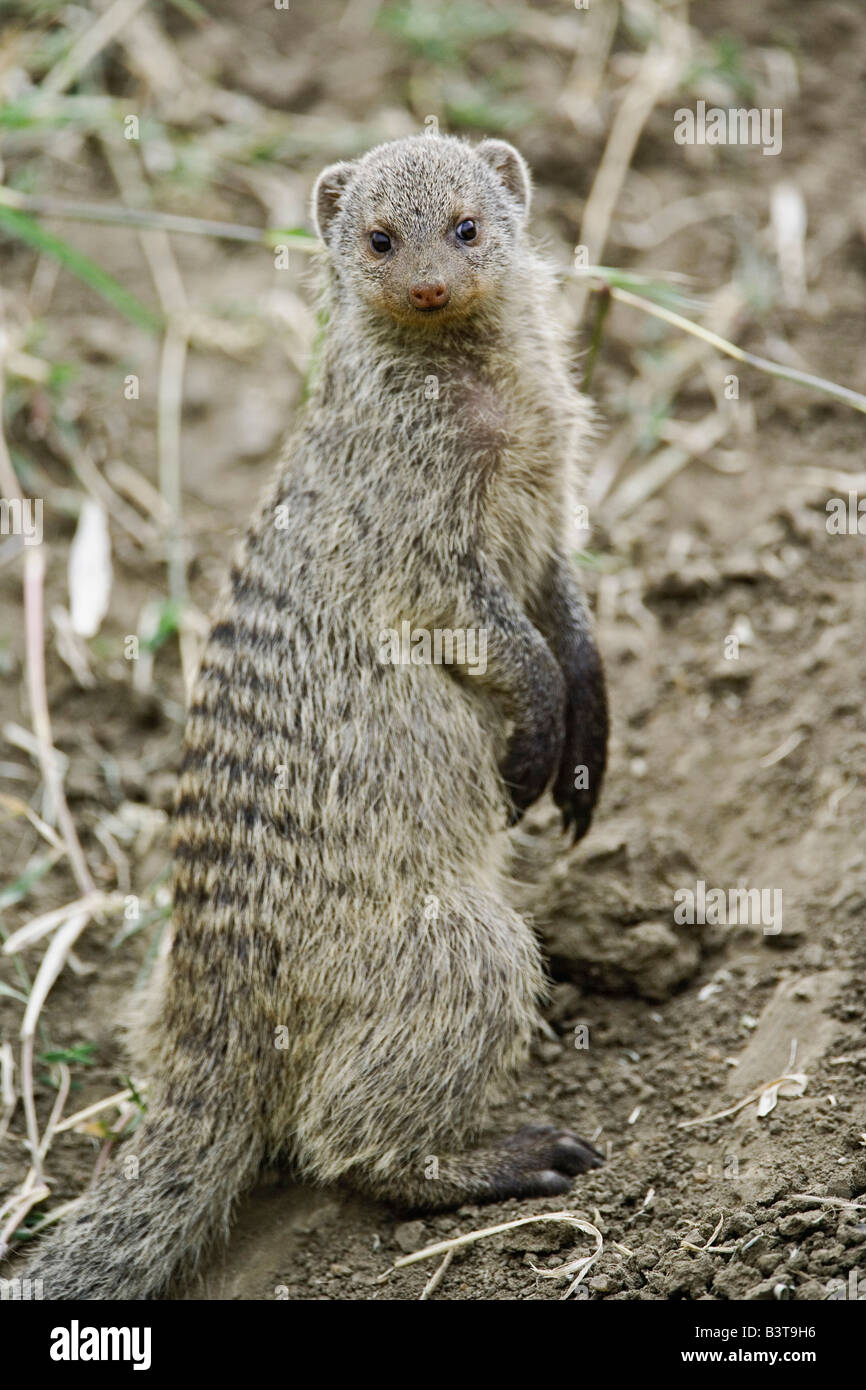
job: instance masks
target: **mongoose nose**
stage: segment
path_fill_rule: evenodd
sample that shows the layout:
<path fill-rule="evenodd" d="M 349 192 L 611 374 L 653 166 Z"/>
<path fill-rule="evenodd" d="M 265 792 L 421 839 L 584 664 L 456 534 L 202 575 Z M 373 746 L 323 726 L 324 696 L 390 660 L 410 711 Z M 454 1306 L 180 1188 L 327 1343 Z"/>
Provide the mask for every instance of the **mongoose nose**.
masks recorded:
<path fill-rule="evenodd" d="M 447 286 L 441 282 L 420 284 L 411 288 L 409 295 L 413 306 L 418 309 L 427 310 L 443 307 L 448 301 L 450 297 L 450 292 Z"/>

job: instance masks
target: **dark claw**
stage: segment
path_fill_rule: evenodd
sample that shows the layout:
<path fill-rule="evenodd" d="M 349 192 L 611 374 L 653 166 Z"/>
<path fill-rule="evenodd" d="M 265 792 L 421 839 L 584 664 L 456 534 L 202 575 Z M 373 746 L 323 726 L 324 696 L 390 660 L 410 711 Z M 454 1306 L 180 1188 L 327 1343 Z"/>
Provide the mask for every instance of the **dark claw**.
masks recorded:
<path fill-rule="evenodd" d="M 592 810 L 582 806 L 580 808 L 574 800 L 561 806 L 563 834 L 570 835 L 572 845 L 577 844 L 583 837 L 589 828 L 592 818 Z"/>
<path fill-rule="evenodd" d="M 558 1142 L 553 1152 L 552 1161 L 553 1167 L 571 1176 L 602 1166 L 605 1160 L 603 1155 L 589 1142 L 566 1132 Z"/>

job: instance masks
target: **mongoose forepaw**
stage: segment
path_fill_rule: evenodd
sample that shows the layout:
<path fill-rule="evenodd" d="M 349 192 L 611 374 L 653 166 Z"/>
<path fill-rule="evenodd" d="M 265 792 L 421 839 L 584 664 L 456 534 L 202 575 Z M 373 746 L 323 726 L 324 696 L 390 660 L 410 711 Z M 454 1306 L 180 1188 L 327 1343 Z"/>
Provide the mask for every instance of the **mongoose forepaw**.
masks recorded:
<path fill-rule="evenodd" d="M 509 800 L 509 825 L 517 824 L 527 809 L 543 795 L 560 761 L 562 749 L 563 732 L 549 728 L 536 730 L 531 735 L 513 738 L 500 771 L 505 785 Z"/>

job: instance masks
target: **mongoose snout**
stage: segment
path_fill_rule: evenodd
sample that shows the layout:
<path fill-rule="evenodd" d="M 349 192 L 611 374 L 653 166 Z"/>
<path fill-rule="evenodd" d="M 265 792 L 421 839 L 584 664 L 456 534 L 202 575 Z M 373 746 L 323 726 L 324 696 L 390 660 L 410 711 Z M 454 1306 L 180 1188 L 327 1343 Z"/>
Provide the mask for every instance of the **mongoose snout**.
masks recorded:
<path fill-rule="evenodd" d="M 301 1181 L 345 1184 L 406 1209 L 445 1209 L 473 1202 L 557 1195 L 604 1160 L 600 1150 L 564 1125 L 531 1124 L 478 1146 L 486 1104 L 526 1058 L 546 984 L 538 939 L 510 902 L 508 826 L 549 789 L 575 839 L 587 831 L 606 768 L 607 714 L 603 670 L 570 555 L 589 409 L 570 378 L 569 350 L 554 312 L 553 277 L 526 234 L 532 187 L 523 157 L 503 141 L 417 135 L 324 170 L 312 196 L 320 239 L 323 339 L 314 385 L 269 491 L 247 531 L 223 589 L 190 700 L 175 810 L 172 946 L 151 989 L 142 1069 L 153 1079 L 146 1119 L 129 1142 L 135 1177 L 116 1163 L 53 1238 L 39 1247 L 28 1277 L 42 1278 L 45 1298 L 139 1298 L 157 1295 L 228 1221 L 234 1200 L 269 1162 L 287 1161 Z"/>
<path fill-rule="evenodd" d="M 441 281 L 431 283 L 424 283 L 413 286 L 410 291 L 410 299 L 415 308 L 422 311 L 429 311 L 444 307 L 450 299 L 450 291 L 447 285 Z"/>

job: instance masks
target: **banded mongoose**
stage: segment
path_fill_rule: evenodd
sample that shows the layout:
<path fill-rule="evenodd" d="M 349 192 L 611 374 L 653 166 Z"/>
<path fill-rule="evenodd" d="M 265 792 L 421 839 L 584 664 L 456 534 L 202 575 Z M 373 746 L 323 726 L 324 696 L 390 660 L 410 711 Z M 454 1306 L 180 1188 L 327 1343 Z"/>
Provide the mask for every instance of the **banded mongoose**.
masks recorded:
<path fill-rule="evenodd" d="M 535 1125 L 473 1150 L 487 1099 L 524 1059 L 545 985 L 537 941 L 506 899 L 508 829 L 549 787 L 574 838 L 587 831 L 606 763 L 607 716 L 603 671 L 566 551 L 589 409 L 570 379 L 567 352 L 550 307 L 551 274 L 525 237 L 531 187 L 525 161 L 508 143 L 426 135 L 391 142 L 321 173 L 312 202 L 321 241 L 325 332 L 317 383 L 269 492 L 245 535 L 216 612 L 189 709 L 176 806 L 172 945 L 152 993 L 145 1030 L 152 1093 L 144 1123 L 125 1149 L 139 1164 L 119 1163 L 36 1254 L 28 1275 L 42 1278 L 46 1299 L 157 1297 L 228 1221 L 233 1201 L 267 1162 L 288 1160 L 301 1181 L 345 1184 L 409 1210 L 564 1193 L 575 1174 L 602 1162 L 593 1145 L 552 1125 Z M 433 660 L 418 635 L 445 634 L 444 660 Z"/>

